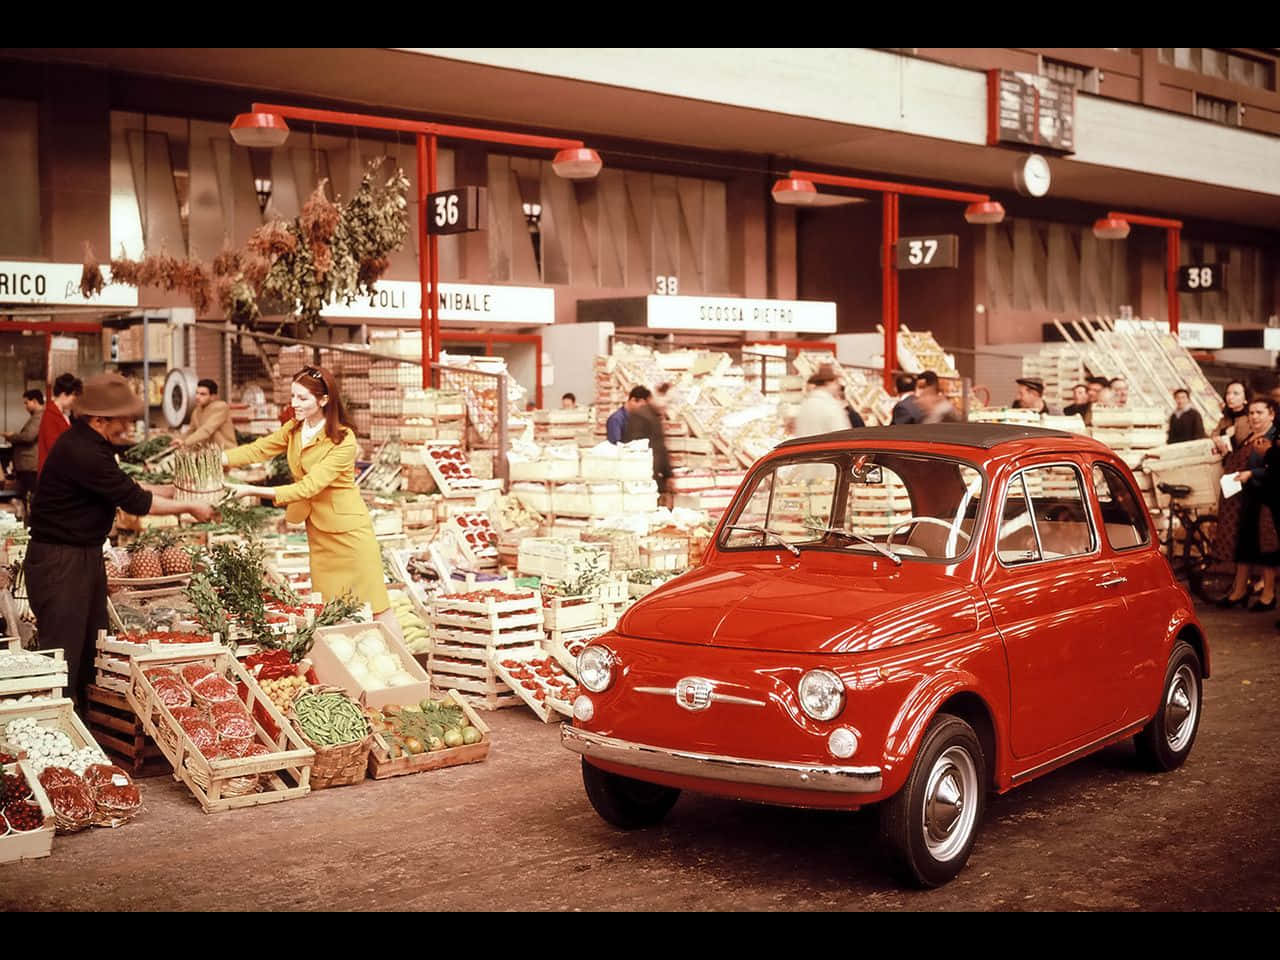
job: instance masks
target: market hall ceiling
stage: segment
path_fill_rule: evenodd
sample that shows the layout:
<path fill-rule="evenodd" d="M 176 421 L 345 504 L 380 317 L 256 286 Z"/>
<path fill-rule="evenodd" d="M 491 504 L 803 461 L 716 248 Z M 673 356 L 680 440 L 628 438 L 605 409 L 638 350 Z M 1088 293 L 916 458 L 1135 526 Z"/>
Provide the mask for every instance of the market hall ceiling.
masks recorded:
<path fill-rule="evenodd" d="M 270 94 L 340 101 L 375 113 L 389 110 L 472 120 L 510 127 L 516 119 L 532 127 L 572 132 L 588 139 L 593 135 L 727 152 L 777 156 L 788 166 L 827 166 L 1009 192 L 1016 151 L 762 110 L 384 48 L 237 48 L 231 57 L 227 48 L 0 48 L 0 58 L 73 62 L 140 74 L 249 89 L 245 102 Z M 1174 215 L 1275 228 L 1280 221 L 1280 196 L 1052 157 L 1052 198 L 1077 200 L 1108 208 L 1147 209 Z"/>

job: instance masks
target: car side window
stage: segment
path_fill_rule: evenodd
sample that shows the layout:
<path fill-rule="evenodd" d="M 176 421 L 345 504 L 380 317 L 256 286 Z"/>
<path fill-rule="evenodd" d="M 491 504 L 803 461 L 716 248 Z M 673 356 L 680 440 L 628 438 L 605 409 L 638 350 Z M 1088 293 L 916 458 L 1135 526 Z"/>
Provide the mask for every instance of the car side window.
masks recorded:
<path fill-rule="evenodd" d="M 1113 549 L 1120 550 L 1147 545 L 1150 541 L 1150 533 L 1144 510 L 1131 486 L 1115 468 L 1105 464 L 1094 464 L 1092 470 L 1093 485 L 1100 505 L 1104 528 L 1109 544 Z"/>
<path fill-rule="evenodd" d="M 997 545 L 998 558 L 1007 565 L 1046 559 L 1056 559 L 1087 554 L 1095 549 L 1096 543 L 1089 517 L 1082 476 L 1078 468 L 1063 463 L 1026 468 L 1016 475 L 1007 490 Z"/>

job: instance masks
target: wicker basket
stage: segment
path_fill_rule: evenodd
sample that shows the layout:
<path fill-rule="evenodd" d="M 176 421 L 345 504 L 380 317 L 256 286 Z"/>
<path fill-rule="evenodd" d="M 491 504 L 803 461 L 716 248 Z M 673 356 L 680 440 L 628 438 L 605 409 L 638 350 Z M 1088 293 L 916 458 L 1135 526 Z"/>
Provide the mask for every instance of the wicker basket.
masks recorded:
<path fill-rule="evenodd" d="M 361 740 L 335 746 L 324 746 L 313 743 L 297 723 L 292 702 L 286 714 L 302 741 L 315 752 L 315 760 L 311 768 L 310 785 L 313 790 L 356 784 L 366 778 L 369 758 L 373 742 L 372 728 L 366 716 L 365 720 L 366 736 Z M 346 695 L 346 691 L 341 688 L 321 685 L 307 688 L 301 692 L 320 693 L 337 692 Z"/>
<path fill-rule="evenodd" d="M 257 792 L 261 789 L 261 782 L 259 773 L 247 776 L 231 778 L 221 781 L 219 795 L 223 798 L 244 796 Z M 183 764 L 195 782 L 205 791 L 209 791 L 211 786 L 209 778 L 206 776 L 207 762 L 194 764 L 188 761 Z"/>

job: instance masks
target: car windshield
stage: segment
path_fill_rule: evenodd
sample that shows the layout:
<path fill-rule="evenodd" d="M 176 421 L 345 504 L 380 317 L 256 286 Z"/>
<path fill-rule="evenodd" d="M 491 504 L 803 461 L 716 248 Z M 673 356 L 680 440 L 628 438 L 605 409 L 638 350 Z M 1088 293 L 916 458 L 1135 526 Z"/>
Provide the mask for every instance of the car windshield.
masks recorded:
<path fill-rule="evenodd" d="M 972 464 L 937 456 L 883 452 L 850 451 L 774 461 L 748 478 L 747 488 L 728 517 L 719 544 L 722 549 L 830 549 L 891 555 L 897 563 L 900 558 L 954 559 L 967 552 L 984 487 L 983 474 Z"/>

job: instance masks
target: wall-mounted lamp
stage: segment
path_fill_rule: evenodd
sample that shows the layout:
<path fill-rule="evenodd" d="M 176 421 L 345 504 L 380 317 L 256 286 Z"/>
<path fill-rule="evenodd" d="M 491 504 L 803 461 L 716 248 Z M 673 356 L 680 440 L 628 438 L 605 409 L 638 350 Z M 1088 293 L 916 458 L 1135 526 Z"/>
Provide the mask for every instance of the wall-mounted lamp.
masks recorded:
<path fill-rule="evenodd" d="M 534 202 L 523 202 L 522 209 L 528 225 L 530 232 L 537 232 L 542 210 L 541 204 Z"/>
<path fill-rule="evenodd" d="M 260 213 L 265 214 L 265 210 L 271 198 L 273 185 L 271 178 L 258 177 L 253 180 L 255 191 L 257 196 Z"/>

